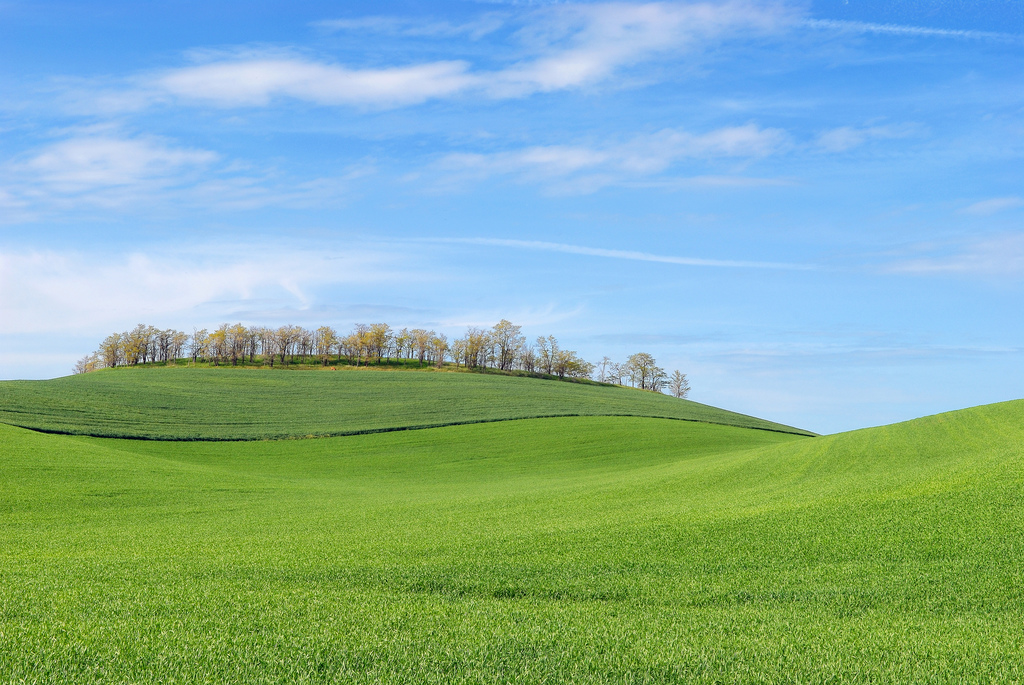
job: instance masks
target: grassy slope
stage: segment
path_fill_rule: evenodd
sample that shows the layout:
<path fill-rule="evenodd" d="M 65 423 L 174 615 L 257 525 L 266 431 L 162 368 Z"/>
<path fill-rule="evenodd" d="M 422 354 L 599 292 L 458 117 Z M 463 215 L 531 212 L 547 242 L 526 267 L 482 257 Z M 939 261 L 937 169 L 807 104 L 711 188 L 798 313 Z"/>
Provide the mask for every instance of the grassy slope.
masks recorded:
<path fill-rule="evenodd" d="M 817 439 L 712 425 L 634 418 L 557 418 L 306 441 L 227 443 L 134 442 L 46 435 L 0 426 L 0 622 L 0 681 L 217 682 L 985 682 L 1021 680 L 1024 661 L 1024 402 L 1014 402 Z"/>
<path fill-rule="evenodd" d="M 117 369 L 45 381 L 0 381 L 0 423 L 57 432 L 112 437 L 176 439 L 248 439 L 336 435 L 402 427 L 414 427 L 556 415 L 632 415 L 677 418 L 804 433 L 798 429 L 688 401 L 626 388 L 477 374 L 371 370 L 299 371 L 240 369 L 137 368 Z"/>

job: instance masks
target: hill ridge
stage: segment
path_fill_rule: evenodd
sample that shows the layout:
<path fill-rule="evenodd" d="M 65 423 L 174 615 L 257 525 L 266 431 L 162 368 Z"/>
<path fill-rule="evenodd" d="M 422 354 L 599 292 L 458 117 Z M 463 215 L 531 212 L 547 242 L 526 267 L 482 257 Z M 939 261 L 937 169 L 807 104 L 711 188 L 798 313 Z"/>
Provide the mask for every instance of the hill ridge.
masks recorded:
<path fill-rule="evenodd" d="M 631 416 L 684 420 L 810 436 L 812 432 L 691 401 L 623 387 L 572 383 L 544 383 L 532 378 L 485 374 L 361 373 L 352 370 L 344 373 L 254 374 L 223 370 L 157 367 L 143 370 L 120 369 L 42 381 L 9 381 L 0 383 L 0 422 L 51 434 L 178 441 L 230 441 L 342 436 L 519 419 L 582 416 Z"/>

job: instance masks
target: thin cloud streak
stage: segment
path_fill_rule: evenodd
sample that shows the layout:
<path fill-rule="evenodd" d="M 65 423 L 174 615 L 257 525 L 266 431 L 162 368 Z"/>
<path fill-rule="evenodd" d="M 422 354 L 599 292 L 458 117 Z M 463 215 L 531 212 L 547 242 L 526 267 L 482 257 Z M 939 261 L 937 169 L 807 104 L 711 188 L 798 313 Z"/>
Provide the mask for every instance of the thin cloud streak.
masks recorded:
<path fill-rule="evenodd" d="M 816 270 L 817 266 L 787 263 L 734 260 L 722 260 L 686 257 L 661 255 L 636 251 L 607 249 L 540 241 L 528 241 L 509 239 L 472 238 L 434 239 L 429 242 L 453 243 L 499 247 L 506 247 L 618 259 L 702 267 L 796 270 Z"/>
<path fill-rule="evenodd" d="M 960 213 L 982 216 L 989 216 L 998 212 L 1024 206 L 1024 199 L 1017 196 L 994 198 L 974 203 L 960 210 Z"/>
<path fill-rule="evenodd" d="M 455 187 L 496 176 L 510 176 L 522 182 L 545 183 L 548 191 L 583 194 L 593 192 L 610 185 L 628 185 L 630 181 L 657 175 L 684 159 L 716 159 L 755 160 L 776 154 L 792 147 L 789 134 L 781 129 L 765 128 L 749 123 L 741 126 L 723 127 L 698 135 L 679 130 L 665 129 L 656 133 L 636 136 L 625 142 L 593 147 L 574 145 L 543 145 L 492 153 L 452 153 L 444 156 L 433 165 L 434 184 L 441 187 Z M 714 177 L 702 177 L 706 185 L 715 185 Z"/>
<path fill-rule="evenodd" d="M 450 38 L 455 36 L 464 35 L 477 40 L 501 28 L 507 20 L 506 14 L 488 13 L 476 20 L 462 23 L 454 23 L 442 20 L 424 20 L 420 18 L 412 18 L 393 16 L 374 16 L 351 19 L 336 19 L 313 22 L 312 26 L 328 32 L 373 32 L 386 35 L 395 35 L 411 37 Z"/>
<path fill-rule="evenodd" d="M 971 276 L 986 278 L 1019 278 L 1024 276 L 1024 235 L 1018 234 L 988 238 L 969 245 L 961 246 L 955 253 L 902 260 L 885 266 L 882 272 L 924 276 L 951 275 Z"/>
<path fill-rule="evenodd" d="M 907 25 L 885 24 L 840 20 L 824 20 L 808 19 L 801 22 L 802 26 L 815 29 L 822 29 L 845 32 L 881 34 L 914 37 L 929 37 L 976 40 L 993 40 L 1009 42 L 1019 42 L 1024 41 L 1024 36 L 1016 34 L 971 30 L 944 29 Z"/>

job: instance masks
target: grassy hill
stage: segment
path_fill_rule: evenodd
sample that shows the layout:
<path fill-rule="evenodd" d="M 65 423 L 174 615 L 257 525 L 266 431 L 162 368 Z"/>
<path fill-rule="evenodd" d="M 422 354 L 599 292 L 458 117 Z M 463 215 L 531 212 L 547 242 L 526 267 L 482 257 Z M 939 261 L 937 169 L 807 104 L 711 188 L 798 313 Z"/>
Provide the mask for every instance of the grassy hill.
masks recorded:
<path fill-rule="evenodd" d="M 0 381 L 0 422 L 44 431 L 111 437 L 224 440 L 343 435 L 365 432 L 524 418 L 583 415 L 623 415 L 674 418 L 805 434 L 802 430 L 688 401 L 616 386 L 548 381 L 531 378 L 427 371 L 347 369 L 339 371 L 289 371 L 260 369 L 151 367 L 147 368 L 120 368 L 45 381 Z"/>
<path fill-rule="evenodd" d="M 1015 682 L 1024 674 L 1024 402 L 1011 402 L 817 439 L 723 425 L 631 417 L 546 418 L 300 441 L 162 442 L 47 435 L 0 425 L 0 682 L 456 682 L 741 683 L 752 682 Z"/>

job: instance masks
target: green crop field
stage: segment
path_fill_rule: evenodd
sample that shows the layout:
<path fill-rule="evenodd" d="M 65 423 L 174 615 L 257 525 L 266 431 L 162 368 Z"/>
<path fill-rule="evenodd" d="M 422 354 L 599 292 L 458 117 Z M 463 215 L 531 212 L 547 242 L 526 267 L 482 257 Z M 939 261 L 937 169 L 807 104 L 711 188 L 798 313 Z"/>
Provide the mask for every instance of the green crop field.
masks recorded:
<path fill-rule="evenodd" d="M 632 416 L 578 416 L 527 419 L 307 440 L 180 442 L 52 435 L 0 424 L 0 683 L 553 683 L 560 682 L 645 683 L 1020 682 L 1024 672 L 1024 402 L 1010 402 L 832 436 L 814 437 L 728 425 Z M 212 371 L 186 377 L 195 404 L 189 415 L 170 369 L 89 374 L 71 397 L 77 378 L 36 384 L 1 384 L 5 411 L 61 426 L 182 437 L 190 415 L 197 435 L 224 428 L 249 438 L 283 396 L 308 409 L 348 378 L 341 373 Z M 478 398 L 507 387 L 505 411 L 555 401 L 541 393 L 605 389 L 524 379 L 459 375 L 500 385 L 457 386 Z M 345 425 L 283 406 L 271 433 L 294 435 L 368 423 L 371 411 Z M 405 383 L 403 393 L 415 393 L 420 376 L 366 372 L 367 393 L 385 393 L 382 383 Z M 237 406 L 257 412 L 230 424 L 231 411 L 214 406 L 240 393 Z M 174 419 L 160 422 L 160 395 L 167 390 Z M 420 407 L 426 400 L 409 397 L 388 406 Z M 118 418 L 115 411 L 134 402 L 139 413 Z"/>
<path fill-rule="evenodd" d="M 373 431 L 538 417 L 589 415 L 626 415 L 682 419 L 808 434 L 798 429 L 688 401 L 617 386 L 537 380 L 533 378 L 427 371 L 344 369 L 340 371 L 291 371 L 230 368 L 210 369 L 153 367 L 119 368 L 47 381 L 13 381 L 0 383 L 0 422 L 39 430 L 108 437 L 226 440 L 341 435 Z"/>

